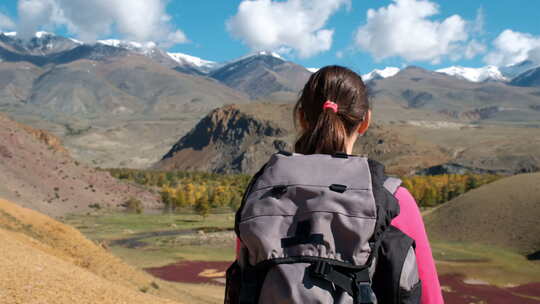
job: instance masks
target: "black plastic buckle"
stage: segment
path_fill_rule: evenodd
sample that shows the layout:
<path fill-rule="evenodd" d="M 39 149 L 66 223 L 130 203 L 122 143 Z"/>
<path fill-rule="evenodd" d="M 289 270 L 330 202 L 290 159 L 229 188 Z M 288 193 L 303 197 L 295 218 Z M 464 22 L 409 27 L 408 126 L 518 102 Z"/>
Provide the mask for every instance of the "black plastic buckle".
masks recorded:
<path fill-rule="evenodd" d="M 294 154 L 291 152 L 283 150 L 280 150 L 276 153 L 286 156 L 291 156 Z"/>
<path fill-rule="evenodd" d="M 285 185 L 275 185 L 271 190 L 272 196 L 273 196 L 279 199 L 284 194 L 287 192 L 287 186 Z"/>
<path fill-rule="evenodd" d="M 327 278 L 326 277 L 330 272 L 332 268 L 331 267 L 327 262 L 322 261 L 318 261 L 314 263 L 313 262 L 311 269 L 311 274 L 317 277 L 323 278 Z"/>
<path fill-rule="evenodd" d="M 333 184 L 329 186 L 329 189 L 336 192 L 341 193 L 345 192 L 347 190 L 347 186 L 345 185 L 337 184 Z"/>
<path fill-rule="evenodd" d="M 332 157 L 337 158 L 341 158 L 348 159 L 349 155 L 347 153 L 341 152 L 337 152 L 333 154 Z"/>

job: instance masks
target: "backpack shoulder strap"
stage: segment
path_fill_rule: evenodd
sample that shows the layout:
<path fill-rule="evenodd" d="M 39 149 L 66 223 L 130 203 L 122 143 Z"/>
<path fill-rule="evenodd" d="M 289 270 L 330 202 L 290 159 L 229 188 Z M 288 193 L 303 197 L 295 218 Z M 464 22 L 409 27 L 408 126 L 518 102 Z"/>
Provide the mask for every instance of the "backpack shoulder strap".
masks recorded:
<path fill-rule="evenodd" d="M 391 221 L 399 214 L 399 205 L 396 198 L 393 195 L 401 183 L 400 179 L 386 177 L 384 170 L 384 166 L 380 163 L 372 159 L 368 159 L 369 168 L 371 176 L 373 196 L 374 196 L 377 207 L 377 221 L 375 227 L 374 233 L 370 241 L 373 244 L 372 249 L 372 253 L 367 261 L 371 266 L 371 262 L 377 258 L 378 251 L 385 232 L 390 225 Z"/>

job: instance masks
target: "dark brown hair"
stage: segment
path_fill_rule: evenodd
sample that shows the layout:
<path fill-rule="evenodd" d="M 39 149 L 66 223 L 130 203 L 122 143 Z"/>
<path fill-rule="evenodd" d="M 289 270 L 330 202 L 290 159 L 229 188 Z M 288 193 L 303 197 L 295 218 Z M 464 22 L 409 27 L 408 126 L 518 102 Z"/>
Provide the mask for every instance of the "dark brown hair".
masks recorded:
<path fill-rule="evenodd" d="M 366 113 L 369 109 L 369 101 L 366 87 L 359 75 L 347 68 L 339 66 L 327 66 L 312 74 L 302 91 L 301 95 L 294 108 L 293 112 L 295 125 L 303 119 L 305 124 L 302 128 L 302 133 L 295 144 L 295 152 L 305 154 L 332 154 L 338 152 L 345 152 L 346 146 L 346 139 L 353 134 L 364 118 Z M 329 108 L 323 110 L 323 106 L 327 100 L 337 103 L 339 111 L 335 112 Z"/>

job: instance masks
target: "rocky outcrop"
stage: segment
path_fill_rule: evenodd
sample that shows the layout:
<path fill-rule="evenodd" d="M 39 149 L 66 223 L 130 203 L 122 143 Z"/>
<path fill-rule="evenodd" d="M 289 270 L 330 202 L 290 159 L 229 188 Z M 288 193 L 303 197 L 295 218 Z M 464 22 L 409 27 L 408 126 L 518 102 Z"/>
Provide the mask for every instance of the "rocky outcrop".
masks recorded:
<path fill-rule="evenodd" d="M 257 170 L 276 149 L 290 150 L 289 137 L 290 132 L 274 122 L 262 119 L 241 110 L 239 106 L 231 105 L 214 110 L 202 119 L 190 132 L 180 139 L 162 159 L 154 166 L 159 169 L 176 170 L 192 170 L 209 171 L 223 173 L 242 172 L 251 173 Z"/>
<path fill-rule="evenodd" d="M 459 115 L 463 118 L 471 120 L 481 120 L 490 119 L 503 110 L 501 107 L 495 106 L 490 106 L 492 107 L 487 107 L 479 108 L 469 111 L 464 112 Z"/>

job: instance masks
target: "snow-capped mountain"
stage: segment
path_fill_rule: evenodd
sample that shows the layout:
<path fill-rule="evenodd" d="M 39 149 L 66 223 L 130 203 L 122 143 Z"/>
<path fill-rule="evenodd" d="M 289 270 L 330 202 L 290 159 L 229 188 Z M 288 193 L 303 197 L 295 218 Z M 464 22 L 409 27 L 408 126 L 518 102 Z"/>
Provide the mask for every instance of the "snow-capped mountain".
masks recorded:
<path fill-rule="evenodd" d="M 194 67 L 203 72 L 207 73 L 218 68 L 222 66 L 223 64 L 216 62 L 207 60 L 197 57 L 189 55 L 182 53 L 169 53 L 168 54 L 171 58 L 177 62 L 182 65 L 190 65 Z"/>
<path fill-rule="evenodd" d="M 381 79 L 391 77 L 397 74 L 400 70 L 399 68 L 395 67 L 387 67 L 383 69 L 376 69 L 370 72 L 371 73 L 363 74 L 362 77 L 363 81 L 365 82 L 373 80 Z"/>
<path fill-rule="evenodd" d="M 108 39 L 106 40 L 98 40 L 97 43 L 98 43 L 114 47 L 124 48 L 126 49 L 135 51 L 140 52 L 146 54 L 153 51 L 153 50 L 157 48 L 157 47 L 156 43 L 152 42 L 148 42 L 142 43 L 138 42 L 128 41 L 113 39 Z"/>
<path fill-rule="evenodd" d="M 471 68 L 458 66 L 454 66 L 446 68 L 436 70 L 436 72 L 443 73 L 448 75 L 453 76 L 473 82 L 496 81 L 508 81 L 507 77 L 504 77 L 500 70 L 495 66 L 487 66 L 479 68 Z"/>
<path fill-rule="evenodd" d="M 9 49 L 19 54 L 25 54 L 35 56 L 45 56 L 73 49 L 83 43 L 77 40 L 56 35 L 48 32 L 40 31 L 41 32 L 36 32 L 34 36 L 29 38 L 23 39 L 18 36 L 16 32 L 6 32 L 4 33 L 0 32 L 0 45 L 8 46 Z"/>

